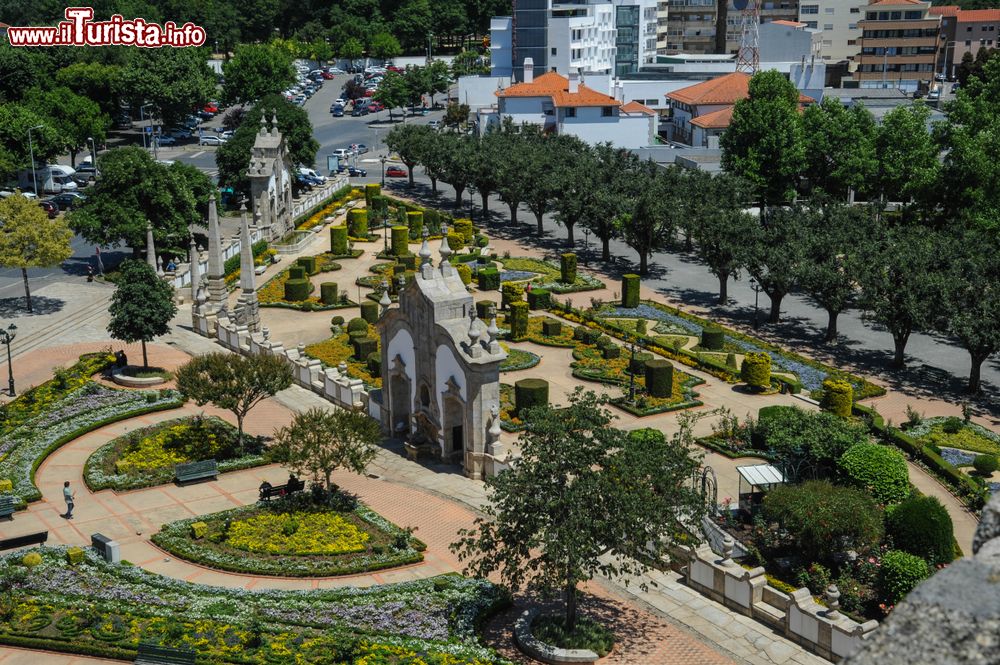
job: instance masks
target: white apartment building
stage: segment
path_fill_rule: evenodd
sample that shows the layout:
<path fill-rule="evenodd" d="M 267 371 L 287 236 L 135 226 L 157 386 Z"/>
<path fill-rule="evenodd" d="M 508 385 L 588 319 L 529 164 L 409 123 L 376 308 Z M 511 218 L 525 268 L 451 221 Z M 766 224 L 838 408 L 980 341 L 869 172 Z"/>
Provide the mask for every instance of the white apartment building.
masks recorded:
<path fill-rule="evenodd" d="M 615 67 L 616 37 L 614 6 L 607 3 L 580 5 L 554 5 L 548 23 L 549 69 L 565 75 L 572 71 L 587 73 L 611 73 Z"/>
<path fill-rule="evenodd" d="M 845 61 L 852 63 L 849 69 L 854 70 L 853 62 L 859 51 L 859 45 L 862 31 L 857 22 L 865 18 L 864 9 L 869 3 L 863 0 L 801 0 L 799 7 L 799 21 L 806 24 L 809 28 L 822 30 L 821 52 L 823 60 L 828 63 L 835 63 Z"/>

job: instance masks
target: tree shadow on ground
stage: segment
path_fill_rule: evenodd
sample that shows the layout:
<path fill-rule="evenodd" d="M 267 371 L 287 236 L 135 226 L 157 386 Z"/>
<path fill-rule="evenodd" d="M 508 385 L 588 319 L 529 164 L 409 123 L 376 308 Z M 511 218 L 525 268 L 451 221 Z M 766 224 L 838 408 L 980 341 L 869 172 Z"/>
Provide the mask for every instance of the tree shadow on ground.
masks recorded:
<path fill-rule="evenodd" d="M 452 474 L 465 475 L 461 465 L 456 463 L 447 463 L 422 453 L 415 462 L 425 469 L 441 474 Z M 407 453 L 404 447 L 402 440 L 394 438 L 384 440 L 382 444 L 382 448 L 403 458 L 407 458 Z"/>
<path fill-rule="evenodd" d="M 28 313 L 24 296 L 0 299 L 0 318 L 24 318 L 49 314 L 61 311 L 66 303 L 61 299 L 33 295 L 31 299 L 33 311 Z"/>

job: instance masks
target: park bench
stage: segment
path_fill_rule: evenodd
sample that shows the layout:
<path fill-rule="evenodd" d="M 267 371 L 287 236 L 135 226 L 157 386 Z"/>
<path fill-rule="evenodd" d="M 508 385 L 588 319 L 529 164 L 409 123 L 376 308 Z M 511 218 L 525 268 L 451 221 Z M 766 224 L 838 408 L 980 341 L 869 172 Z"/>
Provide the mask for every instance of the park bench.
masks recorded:
<path fill-rule="evenodd" d="M 16 504 L 15 497 L 11 495 L 2 495 L 0 498 L 0 517 L 7 517 L 13 519 L 13 515 L 15 511 Z"/>
<path fill-rule="evenodd" d="M 183 483 L 217 478 L 218 474 L 218 468 L 216 460 L 211 459 L 199 461 L 179 464 L 175 465 L 175 475 L 178 483 Z"/>
<path fill-rule="evenodd" d="M 0 551 L 45 543 L 47 541 L 48 531 L 44 531 L 35 533 L 12 537 L 0 540 Z"/>
<path fill-rule="evenodd" d="M 305 486 L 305 482 L 301 480 L 294 483 L 288 483 L 284 485 L 274 486 L 261 488 L 259 494 L 259 500 L 264 501 L 268 501 L 274 497 L 279 497 L 283 496 L 304 490 Z"/>
<path fill-rule="evenodd" d="M 134 663 L 138 665 L 196 665 L 196 651 L 143 643 L 139 643 L 137 656 Z"/>

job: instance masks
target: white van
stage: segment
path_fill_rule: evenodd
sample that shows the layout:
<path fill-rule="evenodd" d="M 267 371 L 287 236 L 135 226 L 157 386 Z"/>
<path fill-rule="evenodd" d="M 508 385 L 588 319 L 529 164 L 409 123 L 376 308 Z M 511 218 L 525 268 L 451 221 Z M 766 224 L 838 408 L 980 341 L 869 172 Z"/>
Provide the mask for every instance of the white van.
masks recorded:
<path fill-rule="evenodd" d="M 316 171 L 310 168 L 302 167 L 300 166 L 298 169 L 298 173 L 312 178 L 315 178 L 323 182 L 326 182 L 326 177 L 320 174 Z"/>
<path fill-rule="evenodd" d="M 55 164 L 50 164 L 46 166 L 55 173 L 60 173 L 66 176 L 71 177 L 77 173 L 75 169 L 67 165 Z"/>
<path fill-rule="evenodd" d="M 36 169 L 34 173 L 29 169 L 24 169 L 18 173 L 18 185 L 24 191 L 34 191 L 36 182 L 39 192 L 52 193 L 56 194 L 66 191 L 74 191 L 78 189 L 77 183 L 69 175 L 47 166 Z"/>

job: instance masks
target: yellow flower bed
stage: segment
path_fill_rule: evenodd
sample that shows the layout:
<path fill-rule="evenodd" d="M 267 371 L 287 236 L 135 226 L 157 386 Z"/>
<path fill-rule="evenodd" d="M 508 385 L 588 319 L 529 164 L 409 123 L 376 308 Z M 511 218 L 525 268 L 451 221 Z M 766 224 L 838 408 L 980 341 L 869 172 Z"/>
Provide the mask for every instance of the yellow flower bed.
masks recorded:
<path fill-rule="evenodd" d="M 182 423 L 158 431 L 153 436 L 143 439 L 139 445 L 119 458 L 115 465 L 117 472 L 121 474 L 154 470 L 163 468 L 190 461 L 189 457 L 179 449 L 171 445 L 172 442 L 179 441 L 189 434 L 191 424 Z M 205 459 L 215 457 L 219 451 L 220 443 L 215 433 L 205 432 L 199 446 L 205 453 Z"/>
<path fill-rule="evenodd" d="M 339 515 L 327 513 L 266 513 L 231 523 L 226 542 L 233 547 L 257 553 L 299 555 L 330 555 L 360 552 L 366 550 L 369 535 Z"/>
<path fill-rule="evenodd" d="M 337 199 L 325 206 L 320 210 L 309 217 L 308 219 L 297 226 L 297 230 L 308 230 L 320 224 L 326 217 L 331 215 L 336 210 L 342 207 L 348 202 L 364 196 L 363 192 L 356 188 L 353 189 L 344 196 Z"/>
<path fill-rule="evenodd" d="M 352 360 L 353 348 L 348 334 L 344 333 L 318 343 L 307 346 L 305 352 L 307 356 L 318 359 L 330 367 L 336 367 L 342 363 L 347 363 L 347 373 L 349 377 L 360 379 L 367 385 L 381 388 L 382 384 L 381 377 L 373 376 L 368 370 L 366 362 L 357 362 Z M 375 325 L 369 324 L 368 331 L 368 336 L 378 340 L 379 335 Z"/>

